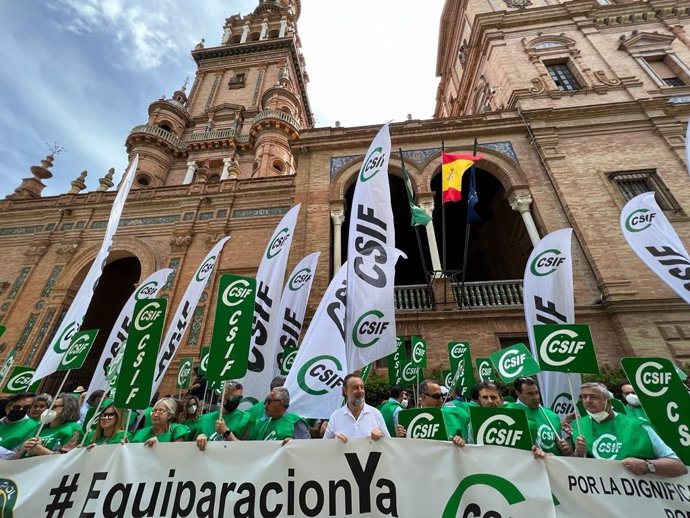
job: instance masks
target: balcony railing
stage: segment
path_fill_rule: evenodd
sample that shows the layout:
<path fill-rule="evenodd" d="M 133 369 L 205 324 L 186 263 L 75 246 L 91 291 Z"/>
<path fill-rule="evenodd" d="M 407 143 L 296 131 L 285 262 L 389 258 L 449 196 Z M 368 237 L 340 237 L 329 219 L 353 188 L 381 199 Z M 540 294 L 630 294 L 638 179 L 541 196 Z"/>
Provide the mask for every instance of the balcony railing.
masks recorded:
<path fill-rule="evenodd" d="M 235 133 L 235 129 L 225 129 L 221 130 L 200 133 L 190 134 L 185 140 L 189 142 L 209 140 L 217 140 L 230 138 L 234 137 Z"/>
<path fill-rule="evenodd" d="M 180 139 L 171 133 L 157 126 L 140 125 L 135 127 L 131 130 L 130 134 L 140 133 L 152 135 L 156 136 L 164 140 L 179 149 L 184 149 L 184 145 Z"/>
<path fill-rule="evenodd" d="M 465 282 L 464 286 L 464 300 L 461 307 L 472 309 L 506 307 L 519 307 L 523 305 L 523 284 L 522 280 L 508 280 L 504 281 Z M 461 297 L 461 287 L 460 283 L 455 283 L 452 288 L 454 297 L 457 304 L 460 305 Z"/>
<path fill-rule="evenodd" d="M 298 131 L 302 129 L 296 118 L 289 114 L 278 110 L 266 110 L 259 113 L 255 116 L 253 120 L 253 125 L 259 121 L 264 119 L 271 118 L 278 119 L 288 123 L 292 126 Z"/>
<path fill-rule="evenodd" d="M 422 311 L 423 310 L 430 310 L 434 309 L 433 304 L 433 295 L 430 291 L 428 286 L 424 285 L 410 285 L 406 286 L 396 286 L 394 289 L 394 298 L 395 308 L 397 311 L 412 310 Z"/>

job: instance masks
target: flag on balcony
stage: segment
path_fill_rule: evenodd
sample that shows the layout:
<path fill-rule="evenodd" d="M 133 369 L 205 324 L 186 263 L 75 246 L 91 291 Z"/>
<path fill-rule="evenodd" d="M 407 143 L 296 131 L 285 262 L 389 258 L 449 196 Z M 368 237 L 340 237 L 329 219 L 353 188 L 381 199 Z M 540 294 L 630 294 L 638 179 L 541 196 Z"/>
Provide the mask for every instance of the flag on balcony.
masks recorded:
<path fill-rule="evenodd" d="M 449 153 L 442 153 L 442 154 L 442 185 L 443 189 L 442 202 L 456 202 L 461 200 L 461 195 L 462 177 L 465 171 L 471 167 L 477 161 L 484 157 L 480 155 L 475 156 L 467 154 Z"/>
<path fill-rule="evenodd" d="M 429 223 L 432 218 L 422 209 L 414 203 L 414 194 L 408 172 L 403 162 L 402 165 L 402 172 L 412 216 L 411 226 L 423 225 L 423 226 Z M 401 162 L 402 160 L 402 153 L 401 155 Z"/>
<path fill-rule="evenodd" d="M 467 213 L 467 221 L 468 223 L 481 221 L 481 217 L 476 213 L 475 206 L 478 202 L 478 197 L 476 189 L 476 184 L 475 171 L 471 170 L 469 190 L 467 204 L 468 202 Z"/>

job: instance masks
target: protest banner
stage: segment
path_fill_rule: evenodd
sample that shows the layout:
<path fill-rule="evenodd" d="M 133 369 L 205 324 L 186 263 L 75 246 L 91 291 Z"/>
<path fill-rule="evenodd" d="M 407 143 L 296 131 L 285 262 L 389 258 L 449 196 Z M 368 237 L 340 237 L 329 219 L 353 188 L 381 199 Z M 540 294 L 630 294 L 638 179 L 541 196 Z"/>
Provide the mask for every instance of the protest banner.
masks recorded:
<path fill-rule="evenodd" d="M 241 379 L 247 371 L 256 293 L 256 279 L 229 274 L 225 274 L 220 277 L 215 317 L 210 352 L 206 374 L 206 378 L 211 382 Z"/>
<path fill-rule="evenodd" d="M 474 440 L 477 445 L 494 445 L 526 450 L 531 450 L 533 443 L 526 414 L 522 409 L 469 406 Z"/>
<path fill-rule="evenodd" d="M 117 408 L 138 409 L 148 408 L 151 397 L 151 387 L 154 382 L 157 355 L 162 333 L 167 305 L 167 298 L 143 299 L 136 302 L 129 334 L 126 343 L 120 373 L 117 379 L 114 401 Z"/>
<path fill-rule="evenodd" d="M 540 371 L 539 366 L 526 347 L 524 343 L 518 343 L 511 346 L 491 354 L 489 358 L 497 374 L 504 383 L 510 383 L 520 377 L 530 376 Z"/>
<path fill-rule="evenodd" d="M 643 407 L 652 426 L 661 438 L 679 457 L 685 465 L 690 465 L 690 395 L 677 374 L 671 361 L 664 358 L 621 358 L 621 364 Z"/>
<path fill-rule="evenodd" d="M 446 429 L 445 422 L 440 408 L 417 408 L 411 409 L 401 410 L 398 415 L 398 421 L 401 426 L 405 428 L 406 433 L 405 438 L 421 439 L 447 440 L 448 436 Z"/>

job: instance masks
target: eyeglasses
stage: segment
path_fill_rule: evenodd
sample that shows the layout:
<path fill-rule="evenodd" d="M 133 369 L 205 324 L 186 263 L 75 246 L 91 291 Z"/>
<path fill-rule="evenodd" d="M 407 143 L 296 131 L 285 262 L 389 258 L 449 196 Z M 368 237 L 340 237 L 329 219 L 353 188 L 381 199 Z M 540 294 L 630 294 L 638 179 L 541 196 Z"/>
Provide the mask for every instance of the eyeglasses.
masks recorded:
<path fill-rule="evenodd" d="M 29 411 L 32 405 L 22 406 L 14 405 L 9 408 L 10 411 Z"/>
<path fill-rule="evenodd" d="M 65 406 L 62 404 L 55 404 L 54 403 L 53 408 L 61 408 Z"/>
<path fill-rule="evenodd" d="M 151 414 L 155 414 L 153 413 L 160 414 L 158 413 L 163 414 L 167 413 L 167 410 L 163 408 L 154 408 L 153 410 L 152 408 Z"/>
<path fill-rule="evenodd" d="M 427 396 L 432 398 L 436 400 L 438 400 L 444 397 L 442 393 L 433 393 L 435 394 L 427 393 L 422 393 L 423 396 Z"/>
<path fill-rule="evenodd" d="M 115 413 L 104 413 L 100 415 L 101 419 L 109 419 L 114 418 L 118 415 Z"/>

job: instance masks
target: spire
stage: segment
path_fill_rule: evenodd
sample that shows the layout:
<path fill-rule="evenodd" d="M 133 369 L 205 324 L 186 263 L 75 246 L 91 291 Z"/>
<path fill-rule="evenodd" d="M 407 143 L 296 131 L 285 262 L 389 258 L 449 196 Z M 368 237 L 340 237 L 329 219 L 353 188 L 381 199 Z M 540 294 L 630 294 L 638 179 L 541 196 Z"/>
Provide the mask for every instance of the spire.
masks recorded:
<path fill-rule="evenodd" d="M 115 168 L 110 168 L 104 177 L 99 179 L 99 186 L 96 191 L 106 191 L 114 185 L 113 181 L 113 177 L 115 172 Z"/>
<path fill-rule="evenodd" d="M 5 197 L 8 199 L 23 199 L 40 198 L 45 185 L 41 180 L 50 179 L 53 175 L 49 168 L 53 166 L 54 156 L 52 152 L 42 160 L 40 165 L 36 165 L 29 167 L 33 177 L 26 178 L 22 179 L 22 183 L 16 188 L 14 193 Z M 57 153 L 61 150 L 57 150 Z"/>
<path fill-rule="evenodd" d="M 85 179 L 88 174 L 89 173 L 85 170 L 81 172 L 80 176 L 71 182 L 71 188 L 68 192 L 68 194 L 77 194 L 86 188 Z"/>

